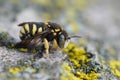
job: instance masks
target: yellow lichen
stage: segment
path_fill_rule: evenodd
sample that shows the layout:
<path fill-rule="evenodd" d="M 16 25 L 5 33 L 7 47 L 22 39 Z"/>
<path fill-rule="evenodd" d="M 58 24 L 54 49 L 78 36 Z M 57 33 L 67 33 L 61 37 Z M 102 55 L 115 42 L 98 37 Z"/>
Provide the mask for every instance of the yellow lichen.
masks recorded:
<path fill-rule="evenodd" d="M 94 69 L 89 73 L 85 73 L 81 70 L 77 70 L 76 72 L 76 69 L 80 69 L 80 67 L 85 65 L 85 63 L 90 61 L 91 59 L 88 58 L 86 52 L 84 48 L 76 45 L 77 44 L 69 44 L 68 46 L 64 51 L 64 53 L 67 53 L 70 61 L 73 65 L 71 66 L 67 64 L 65 64 L 64 63 L 63 68 L 65 71 L 64 75 L 63 73 L 60 79 L 61 80 L 96 80 L 99 76 L 100 78 L 100 74 L 99 74 L 95 72 L 94 73 Z"/>
<path fill-rule="evenodd" d="M 71 69 L 72 70 L 70 66 L 66 63 L 65 62 L 62 66 L 63 69 L 65 70 L 63 74 L 61 75 L 60 80 L 78 80 L 80 79 L 76 77 L 76 75 L 75 77 L 73 73 L 71 73 Z"/>
<path fill-rule="evenodd" d="M 99 77 L 101 77 L 99 76 L 101 75 L 94 72 L 89 73 L 91 74 L 86 74 L 81 71 L 77 71 L 79 72 L 76 72 L 77 76 L 79 76 L 79 79 L 91 80 L 95 80 Z"/>
<path fill-rule="evenodd" d="M 72 69 L 66 62 L 65 65 L 64 63 L 62 67 L 65 71 L 64 74 L 61 75 L 60 80 L 97 80 L 98 77 L 100 77 L 100 74 L 93 72 L 89 73 L 91 74 L 86 74 L 81 71 L 77 71 L 76 74 L 78 76 L 75 76 L 72 72 L 71 73 Z"/>
<path fill-rule="evenodd" d="M 36 71 L 36 69 L 29 67 L 21 66 L 23 67 L 14 67 L 9 69 L 9 73 L 14 74 L 18 74 L 16 73 L 27 71 L 25 70 L 32 72 L 30 73 L 35 73 Z"/>
<path fill-rule="evenodd" d="M 120 60 L 111 60 L 109 63 L 112 70 L 112 73 L 118 77 L 119 79 L 120 77 Z"/>
<path fill-rule="evenodd" d="M 86 52 L 83 47 L 79 47 L 75 44 L 69 44 L 68 47 L 63 51 L 66 53 L 67 53 L 70 59 L 70 61 L 74 63 L 74 67 L 80 67 L 79 61 L 80 63 L 80 60 L 83 65 L 86 61 L 87 62 L 91 60 L 87 58 L 86 53 Z"/>
<path fill-rule="evenodd" d="M 10 68 L 9 71 L 10 73 L 15 74 L 21 71 L 19 68 L 15 67 L 14 68 Z"/>

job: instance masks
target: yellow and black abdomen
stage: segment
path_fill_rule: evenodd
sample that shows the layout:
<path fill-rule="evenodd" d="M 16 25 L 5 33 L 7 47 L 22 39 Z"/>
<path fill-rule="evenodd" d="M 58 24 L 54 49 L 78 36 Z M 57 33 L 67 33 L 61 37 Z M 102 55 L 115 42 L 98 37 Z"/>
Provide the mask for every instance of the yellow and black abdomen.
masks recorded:
<path fill-rule="evenodd" d="M 21 28 L 19 36 L 21 40 L 25 40 L 33 37 L 36 33 L 44 31 L 46 28 L 45 24 L 41 22 L 24 22 L 26 23 L 22 23 L 18 25 L 23 27 Z"/>

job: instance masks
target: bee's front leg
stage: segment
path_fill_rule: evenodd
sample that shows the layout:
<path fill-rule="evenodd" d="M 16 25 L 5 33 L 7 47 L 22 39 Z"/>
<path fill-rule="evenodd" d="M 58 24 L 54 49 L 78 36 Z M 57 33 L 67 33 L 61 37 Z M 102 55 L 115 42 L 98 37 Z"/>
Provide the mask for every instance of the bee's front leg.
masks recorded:
<path fill-rule="evenodd" d="M 53 48 L 51 49 L 56 50 L 58 49 L 58 45 L 56 39 L 54 39 L 53 42 Z"/>
<path fill-rule="evenodd" d="M 48 59 L 49 57 L 50 59 L 49 48 L 49 43 L 47 39 L 45 37 L 43 41 L 44 41 L 45 52 Z"/>

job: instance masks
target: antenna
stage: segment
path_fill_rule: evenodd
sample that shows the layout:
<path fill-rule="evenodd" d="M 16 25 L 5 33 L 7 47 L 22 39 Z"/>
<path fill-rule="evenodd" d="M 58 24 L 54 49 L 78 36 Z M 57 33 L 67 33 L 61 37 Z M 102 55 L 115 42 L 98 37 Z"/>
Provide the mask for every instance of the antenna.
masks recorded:
<path fill-rule="evenodd" d="M 69 38 L 82 38 L 82 36 L 76 35 L 72 35 L 74 36 L 70 36 Z"/>

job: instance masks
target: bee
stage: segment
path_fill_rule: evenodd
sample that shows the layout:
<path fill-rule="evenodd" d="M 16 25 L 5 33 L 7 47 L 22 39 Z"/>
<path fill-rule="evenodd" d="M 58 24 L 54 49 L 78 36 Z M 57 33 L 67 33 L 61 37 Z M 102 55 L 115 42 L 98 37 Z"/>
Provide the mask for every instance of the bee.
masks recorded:
<path fill-rule="evenodd" d="M 72 36 L 70 37 L 68 33 L 66 33 L 68 32 L 64 30 L 62 26 L 56 23 L 52 22 L 24 22 L 22 23 L 21 23 L 17 26 L 21 26 L 21 27 L 20 31 L 19 36 L 21 40 L 21 41 L 16 44 L 15 47 L 18 48 L 28 48 L 26 49 L 30 50 L 34 49 L 38 51 L 38 53 L 45 51 L 46 55 L 49 58 L 50 57 L 49 52 L 50 48 L 51 48 L 55 50 L 59 48 L 62 49 L 66 47 L 70 40 L 70 38 L 75 37 L 77 36 Z"/>

